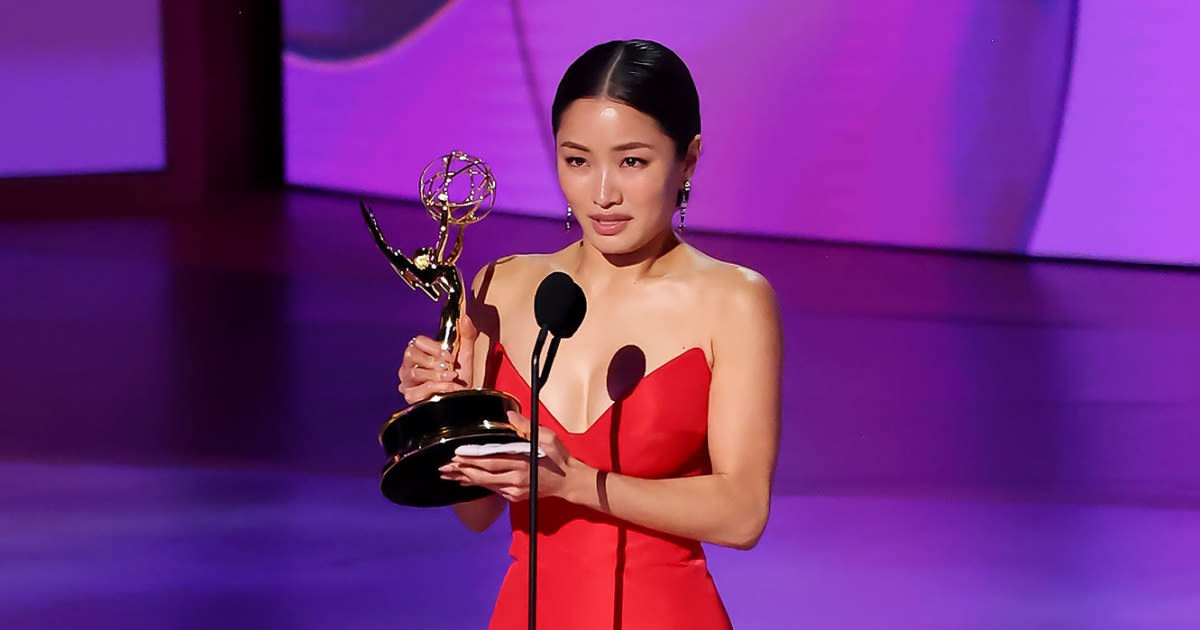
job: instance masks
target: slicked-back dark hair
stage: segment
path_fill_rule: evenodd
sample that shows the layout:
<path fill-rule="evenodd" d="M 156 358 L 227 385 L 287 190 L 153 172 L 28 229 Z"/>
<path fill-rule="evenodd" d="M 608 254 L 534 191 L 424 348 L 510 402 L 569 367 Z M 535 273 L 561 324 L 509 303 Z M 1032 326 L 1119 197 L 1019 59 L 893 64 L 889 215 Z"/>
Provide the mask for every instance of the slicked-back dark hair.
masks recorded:
<path fill-rule="evenodd" d="M 581 98 L 606 98 L 626 104 L 654 119 L 674 144 L 676 159 L 683 159 L 694 137 L 700 133 L 700 113 L 698 93 L 690 72 L 680 57 L 666 46 L 649 40 L 616 40 L 597 45 L 584 53 L 569 66 L 558 86 L 552 108 L 552 130 L 557 135 L 563 113 L 571 103 Z"/>

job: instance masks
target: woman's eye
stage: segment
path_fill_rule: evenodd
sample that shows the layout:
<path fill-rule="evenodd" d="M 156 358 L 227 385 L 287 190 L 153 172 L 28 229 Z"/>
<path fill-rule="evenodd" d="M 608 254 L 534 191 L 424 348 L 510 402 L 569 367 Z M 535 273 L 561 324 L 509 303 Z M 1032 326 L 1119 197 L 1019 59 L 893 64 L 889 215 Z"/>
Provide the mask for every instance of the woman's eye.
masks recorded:
<path fill-rule="evenodd" d="M 568 165 L 573 167 L 582 166 L 584 162 L 583 158 L 577 157 L 567 157 L 566 161 Z"/>
<path fill-rule="evenodd" d="M 628 157 L 623 160 L 623 164 L 626 166 L 633 167 L 639 166 L 645 164 L 645 160 L 635 157 Z"/>

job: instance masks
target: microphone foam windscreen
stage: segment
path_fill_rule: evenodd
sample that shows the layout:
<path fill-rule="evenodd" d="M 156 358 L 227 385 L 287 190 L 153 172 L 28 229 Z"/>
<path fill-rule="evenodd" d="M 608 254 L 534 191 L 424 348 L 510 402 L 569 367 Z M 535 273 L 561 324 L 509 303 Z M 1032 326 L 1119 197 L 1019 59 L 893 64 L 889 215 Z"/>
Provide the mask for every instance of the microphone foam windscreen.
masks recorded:
<path fill-rule="evenodd" d="M 550 274 L 541 282 L 535 295 L 534 305 L 535 317 L 539 327 L 548 329 L 554 335 L 561 338 L 569 338 L 578 330 L 586 313 L 586 298 L 581 288 L 564 272 L 559 271 Z"/>

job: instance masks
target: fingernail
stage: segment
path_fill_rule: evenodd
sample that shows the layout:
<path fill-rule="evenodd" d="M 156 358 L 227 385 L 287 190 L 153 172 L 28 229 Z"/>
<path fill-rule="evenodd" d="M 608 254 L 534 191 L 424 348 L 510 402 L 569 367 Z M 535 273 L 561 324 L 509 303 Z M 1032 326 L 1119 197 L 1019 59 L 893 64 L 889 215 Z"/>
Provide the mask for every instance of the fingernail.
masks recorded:
<path fill-rule="evenodd" d="M 452 380 L 452 375 L 449 371 L 445 371 L 441 373 L 444 380 Z"/>
<path fill-rule="evenodd" d="M 440 362 L 439 364 L 439 368 L 443 370 L 445 370 L 447 367 L 447 363 L 445 362 Z"/>

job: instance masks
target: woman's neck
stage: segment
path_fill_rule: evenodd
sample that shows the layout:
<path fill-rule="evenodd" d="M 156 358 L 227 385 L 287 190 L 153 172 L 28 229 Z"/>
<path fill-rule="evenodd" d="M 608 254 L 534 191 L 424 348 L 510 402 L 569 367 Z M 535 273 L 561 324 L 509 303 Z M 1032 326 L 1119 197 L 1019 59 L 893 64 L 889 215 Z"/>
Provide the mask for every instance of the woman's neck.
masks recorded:
<path fill-rule="evenodd" d="M 662 275 L 676 256 L 681 252 L 681 242 L 671 229 L 666 229 L 644 246 L 634 251 L 621 254 L 604 254 L 585 241 L 581 241 L 577 248 L 572 271 L 576 278 L 583 286 L 601 290 L 615 284 L 625 285 L 634 284 L 645 278 Z"/>

